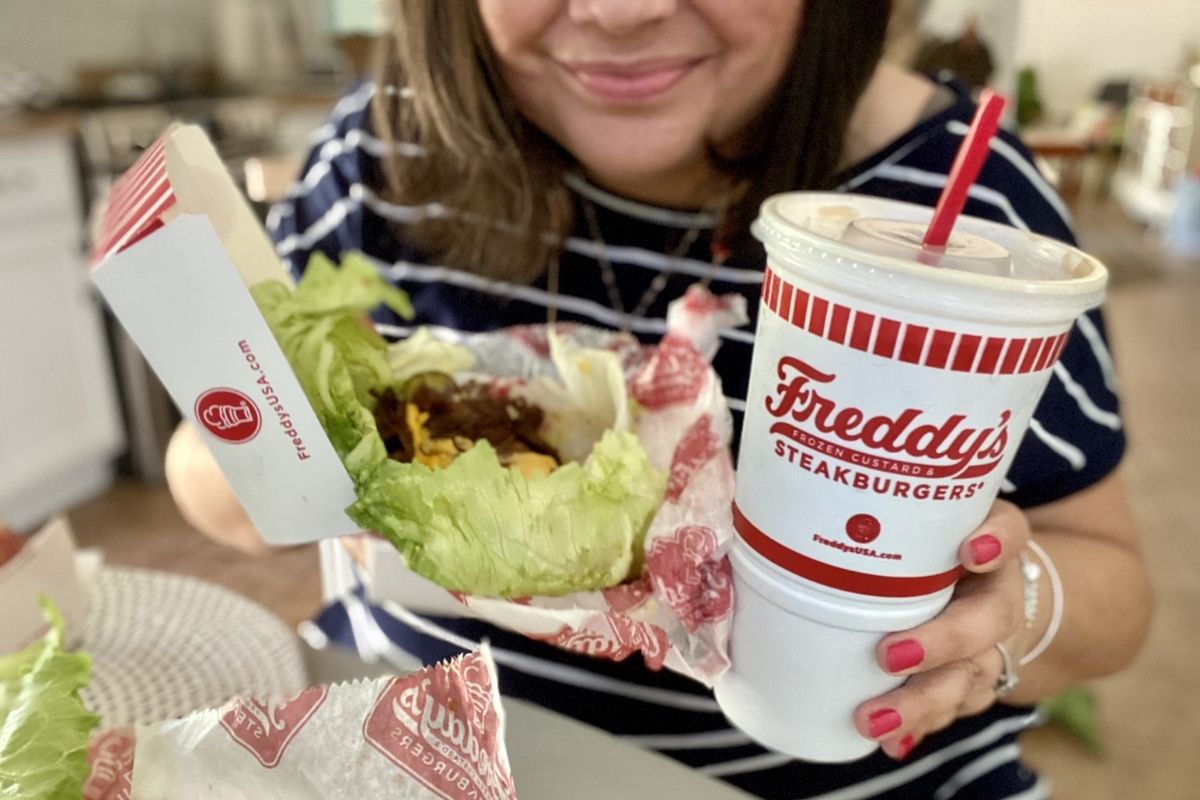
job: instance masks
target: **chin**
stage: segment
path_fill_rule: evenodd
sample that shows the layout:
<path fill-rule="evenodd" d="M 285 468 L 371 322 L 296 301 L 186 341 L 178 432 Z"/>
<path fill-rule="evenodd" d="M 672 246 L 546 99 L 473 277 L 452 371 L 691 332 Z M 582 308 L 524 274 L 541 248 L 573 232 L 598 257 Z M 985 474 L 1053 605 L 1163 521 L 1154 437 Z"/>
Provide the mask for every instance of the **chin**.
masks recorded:
<path fill-rule="evenodd" d="M 656 181 L 667 181 L 689 170 L 689 166 L 707 159 L 707 152 L 702 140 L 674 141 L 655 141 L 633 135 L 625 135 L 587 143 L 578 142 L 567 148 L 588 173 L 620 194 L 621 187 L 628 187 L 632 191 Z"/>

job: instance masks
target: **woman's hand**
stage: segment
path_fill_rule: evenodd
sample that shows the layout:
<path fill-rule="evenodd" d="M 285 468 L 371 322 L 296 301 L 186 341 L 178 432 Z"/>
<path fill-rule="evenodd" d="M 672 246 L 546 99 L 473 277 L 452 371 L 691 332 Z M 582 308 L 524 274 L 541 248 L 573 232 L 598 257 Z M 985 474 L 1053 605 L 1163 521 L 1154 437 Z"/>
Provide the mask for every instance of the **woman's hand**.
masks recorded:
<path fill-rule="evenodd" d="M 192 425 L 182 422 L 173 434 L 166 452 L 165 469 L 168 486 L 180 513 L 189 524 L 214 541 L 249 554 L 258 554 L 268 552 L 270 547 L 255 528 L 209 450 Z"/>
<path fill-rule="evenodd" d="M 367 531 L 343 536 L 338 539 L 339 543 L 354 562 L 362 569 L 368 569 L 368 555 L 372 538 L 382 538 L 378 533 Z"/>
<path fill-rule="evenodd" d="M 917 627 L 885 636 L 877 648 L 877 661 L 888 673 L 909 677 L 903 686 L 859 706 L 854 721 L 861 734 L 880 742 L 883 750 L 892 758 L 903 759 L 924 736 L 947 726 L 959 717 L 977 714 L 996 702 L 995 686 L 1003 670 L 1003 660 L 995 644 L 1005 644 L 1015 663 L 1024 651 L 1017 643 L 1024 631 L 1023 581 L 1017 556 L 1031 536 L 1030 524 L 1022 511 L 1007 501 L 996 501 L 984 523 L 965 540 L 960 549 L 960 561 L 969 572 L 958 583 L 952 600 L 937 618 Z"/>

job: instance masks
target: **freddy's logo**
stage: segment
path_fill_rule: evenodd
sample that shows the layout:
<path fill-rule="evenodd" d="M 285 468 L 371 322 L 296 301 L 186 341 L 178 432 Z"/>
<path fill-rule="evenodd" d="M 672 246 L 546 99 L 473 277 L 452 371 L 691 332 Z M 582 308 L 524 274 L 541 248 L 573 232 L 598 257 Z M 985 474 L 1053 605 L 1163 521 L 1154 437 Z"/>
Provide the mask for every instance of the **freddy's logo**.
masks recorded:
<path fill-rule="evenodd" d="M 82 800 L 130 800 L 135 740 L 131 729 L 112 729 L 99 734 L 89 744 L 87 758 L 89 769 L 88 777 L 82 788 Z"/>
<path fill-rule="evenodd" d="M 429 671 L 408 677 L 392 679 L 381 692 L 363 725 L 363 735 L 366 741 L 398 767 L 414 777 L 442 798 L 478 798 L 482 800 L 508 800 L 515 797 L 512 776 L 501 752 L 502 742 L 499 713 L 494 704 L 492 678 L 484 658 L 476 652 Z"/>
<path fill-rule="evenodd" d="M 213 435 L 224 441 L 235 444 L 245 443 L 253 439 L 261 429 L 261 416 L 254 402 L 246 395 L 234 389 L 222 387 L 205 391 L 197 398 L 194 409 L 195 417 L 200 424 Z"/>
<path fill-rule="evenodd" d="M 820 389 L 834 383 L 836 375 L 823 372 L 796 357 L 784 356 L 777 364 L 778 383 L 774 395 L 765 398 L 766 410 L 780 421 L 771 424 L 770 432 L 787 438 L 803 447 L 861 468 L 922 478 L 945 479 L 970 479 L 987 475 L 997 467 L 1005 452 L 1010 411 L 1004 410 L 993 427 L 975 427 L 968 423 L 966 414 L 955 414 L 943 420 L 928 421 L 922 409 L 908 408 L 892 416 L 882 415 L 868 417 L 863 410 L 851 405 L 844 405 L 821 393 Z"/>
<path fill-rule="evenodd" d="M 273 768 L 278 764 L 290 742 L 313 715 L 325 699 L 327 692 L 326 687 L 313 687 L 303 691 L 291 699 L 283 702 L 265 703 L 256 699 L 237 699 L 228 706 L 221 717 L 220 723 L 235 741 L 253 754 L 256 759 L 266 768 Z"/>

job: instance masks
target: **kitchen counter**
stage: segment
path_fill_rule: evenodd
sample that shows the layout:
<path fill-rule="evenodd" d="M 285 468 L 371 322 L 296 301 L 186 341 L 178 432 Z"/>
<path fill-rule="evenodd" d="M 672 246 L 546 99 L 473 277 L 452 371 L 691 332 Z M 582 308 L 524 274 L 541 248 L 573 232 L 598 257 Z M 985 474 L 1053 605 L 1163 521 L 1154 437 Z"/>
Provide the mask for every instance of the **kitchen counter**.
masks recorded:
<path fill-rule="evenodd" d="M 71 110 L 56 110 L 52 111 L 24 111 L 8 113 L 0 113 L 0 137 L 23 137 L 51 133 L 72 133 L 78 129 L 80 118 L 79 113 Z"/>
<path fill-rule="evenodd" d="M 285 112 L 321 112 L 332 108 L 339 98 L 343 87 L 329 85 L 309 86 L 285 87 L 252 92 L 236 92 L 169 96 L 132 100 L 108 100 L 101 98 L 66 98 L 58 105 L 42 110 L 0 111 L 0 137 L 19 136 L 49 132 L 73 132 L 78 130 L 88 114 L 142 110 L 152 108 L 162 109 L 172 116 L 188 117 L 227 103 L 257 102 L 269 105 Z"/>

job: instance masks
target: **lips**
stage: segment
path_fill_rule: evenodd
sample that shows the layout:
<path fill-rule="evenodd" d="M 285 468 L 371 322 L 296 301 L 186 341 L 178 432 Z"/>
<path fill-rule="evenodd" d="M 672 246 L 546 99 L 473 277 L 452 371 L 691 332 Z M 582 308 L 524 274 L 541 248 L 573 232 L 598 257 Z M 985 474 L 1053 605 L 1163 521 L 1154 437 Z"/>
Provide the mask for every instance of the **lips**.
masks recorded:
<path fill-rule="evenodd" d="M 590 94 L 605 101 L 620 103 L 634 103 L 649 100 L 664 93 L 679 82 L 704 60 L 703 58 L 674 58 L 670 59 L 647 59 L 630 62 L 597 61 L 583 62 L 565 62 L 560 65 Z"/>

